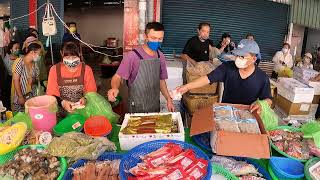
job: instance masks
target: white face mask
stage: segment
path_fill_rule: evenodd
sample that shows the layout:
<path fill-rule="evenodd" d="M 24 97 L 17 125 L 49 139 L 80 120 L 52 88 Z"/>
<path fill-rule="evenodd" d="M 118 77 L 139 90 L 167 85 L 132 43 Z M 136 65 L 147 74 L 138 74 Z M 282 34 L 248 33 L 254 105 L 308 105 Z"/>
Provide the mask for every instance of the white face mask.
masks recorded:
<path fill-rule="evenodd" d="M 226 42 L 228 44 L 230 44 L 231 40 L 229 39 L 227 39 Z"/>
<path fill-rule="evenodd" d="M 282 48 L 282 51 L 285 55 L 288 51 L 288 49 L 286 48 Z"/>
<path fill-rule="evenodd" d="M 239 57 L 237 57 L 235 61 L 235 64 L 237 68 L 242 69 L 247 68 L 248 67 L 247 62 L 249 60 L 243 59 L 242 59 Z"/>

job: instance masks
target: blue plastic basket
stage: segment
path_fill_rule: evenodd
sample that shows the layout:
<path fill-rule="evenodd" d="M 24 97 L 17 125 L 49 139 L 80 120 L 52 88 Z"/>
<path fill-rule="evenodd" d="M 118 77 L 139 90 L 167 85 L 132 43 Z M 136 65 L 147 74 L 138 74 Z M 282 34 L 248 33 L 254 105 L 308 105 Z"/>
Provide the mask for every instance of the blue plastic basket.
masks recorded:
<path fill-rule="evenodd" d="M 126 154 L 124 156 L 121 161 L 120 166 L 120 179 L 127 179 L 130 174 L 128 171 L 142 161 L 140 157 L 148 154 L 162 147 L 166 144 L 170 142 L 180 145 L 183 149 L 192 149 L 197 157 L 198 158 L 202 158 L 208 161 L 208 163 L 207 175 L 202 179 L 206 180 L 210 180 L 212 172 L 212 168 L 211 165 L 210 160 L 206 154 L 201 150 L 197 147 L 193 145 L 181 141 L 171 140 L 157 140 L 155 141 L 147 142 L 135 147 Z"/>
<path fill-rule="evenodd" d="M 73 173 L 74 169 L 84 166 L 85 164 L 88 160 L 82 159 L 81 159 L 76 162 L 70 167 L 68 169 L 65 174 L 63 179 L 66 180 L 72 180 L 73 176 Z M 123 154 L 114 153 L 110 152 L 106 153 L 104 153 L 97 158 L 98 161 L 113 160 L 122 159 L 123 155 Z"/>
<path fill-rule="evenodd" d="M 205 132 L 207 133 L 203 133 L 198 135 L 192 136 L 192 138 L 197 145 L 202 148 L 212 153 L 212 151 L 210 143 L 210 132 Z"/>
<path fill-rule="evenodd" d="M 269 163 L 270 166 L 275 175 L 280 179 L 289 179 L 287 178 L 296 179 L 303 178 L 304 176 L 304 165 L 300 162 L 299 161 L 288 158 L 282 157 L 271 157 Z"/>
<path fill-rule="evenodd" d="M 263 177 L 267 180 L 272 180 L 272 178 L 268 172 L 268 170 L 264 169 L 261 165 L 252 159 L 248 158 L 238 157 L 234 157 L 235 160 L 239 161 L 243 161 L 249 163 L 247 164 L 252 164 L 258 171 L 259 173 L 263 175 Z"/>

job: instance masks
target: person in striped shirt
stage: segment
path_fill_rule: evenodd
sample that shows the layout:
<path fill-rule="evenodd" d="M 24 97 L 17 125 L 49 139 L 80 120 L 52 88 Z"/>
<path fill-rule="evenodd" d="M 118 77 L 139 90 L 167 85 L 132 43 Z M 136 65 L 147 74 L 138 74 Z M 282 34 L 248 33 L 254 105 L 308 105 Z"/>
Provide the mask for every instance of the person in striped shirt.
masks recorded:
<path fill-rule="evenodd" d="M 23 112 L 24 110 L 24 104 L 26 100 L 36 95 L 36 88 L 35 83 L 39 77 L 39 69 L 35 66 L 35 62 L 39 61 L 40 60 L 41 46 L 37 43 L 32 43 L 25 48 L 25 56 L 21 58 L 19 58 L 14 62 L 12 70 L 13 76 L 13 80 L 11 94 L 12 110 L 16 112 Z"/>

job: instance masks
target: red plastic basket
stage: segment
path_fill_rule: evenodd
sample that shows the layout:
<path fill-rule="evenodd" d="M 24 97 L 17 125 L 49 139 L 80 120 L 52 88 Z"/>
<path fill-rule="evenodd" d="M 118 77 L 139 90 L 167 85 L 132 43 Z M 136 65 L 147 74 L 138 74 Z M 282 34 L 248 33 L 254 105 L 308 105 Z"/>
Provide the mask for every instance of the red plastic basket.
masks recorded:
<path fill-rule="evenodd" d="M 112 126 L 108 119 L 106 117 L 102 116 L 93 116 L 89 118 L 88 118 L 85 123 L 84 126 L 84 130 L 85 134 L 92 136 L 107 136 L 112 130 Z"/>

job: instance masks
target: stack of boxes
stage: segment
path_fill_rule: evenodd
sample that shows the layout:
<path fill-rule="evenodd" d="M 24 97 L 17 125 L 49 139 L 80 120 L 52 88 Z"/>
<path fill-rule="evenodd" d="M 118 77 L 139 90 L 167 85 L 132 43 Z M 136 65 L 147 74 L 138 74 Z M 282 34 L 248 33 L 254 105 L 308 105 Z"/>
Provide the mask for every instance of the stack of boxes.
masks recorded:
<path fill-rule="evenodd" d="M 192 115 L 195 111 L 204 107 L 210 106 L 218 102 L 217 88 L 218 84 L 217 83 L 213 83 L 200 88 L 194 89 L 190 91 L 185 95 L 183 97 L 184 104 L 185 104 L 188 111 Z M 188 72 L 186 74 L 187 83 L 189 83 L 201 77 L 200 75 L 195 75 Z"/>
<path fill-rule="evenodd" d="M 278 94 L 275 100 L 275 108 L 281 113 L 288 119 L 294 119 L 298 117 L 299 117 L 305 120 L 312 118 L 308 116 L 310 116 L 311 106 L 314 96 L 314 89 L 311 87 L 302 83 L 295 79 L 291 78 L 279 78 L 278 86 L 277 88 Z"/>
<path fill-rule="evenodd" d="M 311 107 L 310 114 L 311 115 L 315 115 L 316 112 L 319 104 L 320 94 L 320 82 L 314 82 L 309 80 L 312 79 L 319 75 L 319 72 L 317 71 L 305 68 L 301 68 L 295 67 L 294 70 L 294 78 L 303 83 L 310 86 L 311 87 L 313 87 L 314 91 L 314 96 Z"/>
<path fill-rule="evenodd" d="M 275 99 L 275 108 L 278 113 L 283 120 L 287 121 L 294 120 L 302 122 L 310 121 L 315 119 L 315 115 L 317 110 L 320 97 L 320 82 L 311 82 L 310 79 L 316 77 L 319 73 L 319 72 L 312 70 L 304 68 L 300 68 L 294 67 L 294 78 L 279 78 L 277 88 L 277 96 Z"/>

